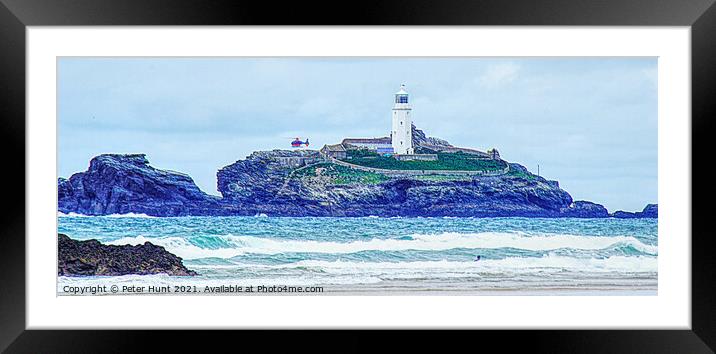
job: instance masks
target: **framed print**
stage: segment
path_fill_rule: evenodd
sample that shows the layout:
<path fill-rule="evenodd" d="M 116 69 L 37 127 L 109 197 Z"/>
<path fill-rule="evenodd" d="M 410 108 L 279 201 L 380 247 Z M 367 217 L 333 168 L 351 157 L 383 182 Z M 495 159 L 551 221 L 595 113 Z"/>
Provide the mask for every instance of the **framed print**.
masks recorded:
<path fill-rule="evenodd" d="M 711 250 L 704 214 L 711 189 L 708 179 L 708 117 L 715 74 L 711 64 L 716 11 L 710 2 L 641 4 L 599 3 L 542 4 L 532 12 L 516 11 L 497 4 L 418 4 L 382 3 L 372 13 L 358 12 L 334 25 L 305 6 L 291 17 L 269 17 L 255 4 L 227 4 L 209 8 L 193 2 L 177 3 L 171 12 L 156 4 L 126 5 L 112 1 L 64 4 L 50 1 L 4 2 L 3 32 L 6 122 L 7 171 L 18 171 L 7 193 L 13 212 L 6 215 L 2 262 L 6 273 L 3 342 L 10 352 L 154 350 L 151 343 L 138 349 L 122 338 L 168 343 L 173 335 L 156 329 L 471 329 L 470 337 L 499 338 L 514 349 L 545 351 L 584 351 L 711 352 L 714 345 Z M 356 351 L 374 341 L 363 333 L 342 331 L 331 334 Z M 319 332 L 291 332 L 282 350 L 318 339 Z M 229 332 L 195 332 L 213 344 Z M 238 332 L 239 337 L 255 341 L 254 334 Z"/>

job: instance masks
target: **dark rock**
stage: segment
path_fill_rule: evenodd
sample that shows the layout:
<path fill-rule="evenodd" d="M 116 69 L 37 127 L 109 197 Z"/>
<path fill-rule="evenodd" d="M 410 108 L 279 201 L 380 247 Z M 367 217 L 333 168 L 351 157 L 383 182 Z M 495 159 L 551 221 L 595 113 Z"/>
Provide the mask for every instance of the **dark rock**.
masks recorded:
<path fill-rule="evenodd" d="M 179 276 L 192 276 L 198 273 L 188 269 L 182 264 L 182 259 L 167 251 L 163 247 L 154 245 L 148 242 L 142 245 L 133 246 L 129 245 L 118 246 L 114 245 L 104 245 L 96 240 L 79 241 L 71 239 L 66 235 L 58 233 L 58 276 L 113 276 L 133 274 L 144 275 L 161 273 Z"/>
<path fill-rule="evenodd" d="M 615 218 L 658 218 L 658 204 L 649 204 L 640 212 L 635 212 L 617 211 L 610 215 Z"/>
<path fill-rule="evenodd" d="M 656 204 L 648 204 L 643 210 L 641 213 L 641 217 L 646 218 L 658 218 L 658 205 Z"/>
<path fill-rule="evenodd" d="M 638 218 L 638 217 L 637 213 L 633 212 L 619 211 L 617 211 L 613 213 L 612 212 L 611 216 L 617 218 Z"/>
<path fill-rule="evenodd" d="M 567 217 L 586 218 L 604 218 L 609 216 L 607 209 L 603 206 L 599 204 L 594 203 L 587 201 L 576 201 L 567 208 L 562 210 L 562 214 Z"/>

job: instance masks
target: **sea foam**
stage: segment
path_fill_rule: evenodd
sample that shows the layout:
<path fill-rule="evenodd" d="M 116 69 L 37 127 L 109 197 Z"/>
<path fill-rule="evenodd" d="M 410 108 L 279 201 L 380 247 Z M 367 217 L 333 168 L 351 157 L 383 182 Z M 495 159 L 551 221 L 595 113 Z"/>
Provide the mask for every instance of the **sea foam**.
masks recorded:
<path fill-rule="evenodd" d="M 510 248 L 534 251 L 547 251 L 561 249 L 596 250 L 607 249 L 612 247 L 629 246 L 647 255 L 658 255 L 658 246 L 645 244 L 631 236 L 598 236 L 552 235 L 530 236 L 520 233 L 486 233 L 445 233 L 433 235 L 416 234 L 409 237 L 393 238 L 375 238 L 363 241 L 342 242 L 305 240 L 287 240 L 249 236 L 201 236 L 190 239 L 179 237 L 146 237 L 142 236 L 121 238 L 108 243 L 113 245 L 132 244 L 142 244 L 147 241 L 164 247 L 169 251 L 185 259 L 192 259 L 213 257 L 228 258 L 246 254 L 313 253 L 344 254 L 366 251 L 392 251 L 415 250 L 438 251 L 460 248 L 471 249 L 487 249 Z"/>
<path fill-rule="evenodd" d="M 259 269 L 264 268 L 273 269 L 296 268 L 319 268 L 329 273 L 349 274 L 354 273 L 389 273 L 402 272 L 419 274 L 427 272 L 442 271 L 451 271 L 463 274 L 516 272 L 557 272 L 561 271 L 596 272 L 657 272 L 658 266 L 657 258 L 650 256 L 613 256 L 605 258 L 577 258 L 554 255 L 550 254 L 543 257 L 512 257 L 501 259 L 485 259 L 475 262 L 445 261 L 373 262 L 332 261 L 306 260 L 288 264 L 272 265 L 239 264 L 235 265 Z"/>
<path fill-rule="evenodd" d="M 154 216 L 150 216 L 146 214 L 142 213 L 133 213 L 119 214 L 97 215 L 92 215 L 80 214 L 73 212 L 68 213 L 58 212 L 57 215 L 59 217 L 95 217 L 102 218 L 100 217 L 123 218 L 155 218 Z"/>

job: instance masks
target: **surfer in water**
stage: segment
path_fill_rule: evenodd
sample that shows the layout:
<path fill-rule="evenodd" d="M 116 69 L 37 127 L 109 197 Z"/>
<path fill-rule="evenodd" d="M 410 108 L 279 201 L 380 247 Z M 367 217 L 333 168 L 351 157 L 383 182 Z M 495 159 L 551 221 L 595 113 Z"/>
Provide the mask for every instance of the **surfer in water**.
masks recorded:
<path fill-rule="evenodd" d="M 474 261 L 476 262 L 481 260 L 481 256 L 479 255 L 477 255 L 475 260 Z"/>

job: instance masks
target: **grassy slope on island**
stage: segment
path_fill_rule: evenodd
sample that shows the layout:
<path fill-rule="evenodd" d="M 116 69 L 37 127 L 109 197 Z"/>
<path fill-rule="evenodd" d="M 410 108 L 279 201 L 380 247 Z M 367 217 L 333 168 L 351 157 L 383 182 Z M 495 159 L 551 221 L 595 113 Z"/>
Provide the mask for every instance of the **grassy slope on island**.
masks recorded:
<path fill-rule="evenodd" d="M 297 171 L 294 176 L 297 178 L 324 178 L 337 185 L 358 183 L 361 184 L 377 184 L 389 180 L 390 178 L 382 174 L 358 170 L 351 168 L 331 163 L 320 163 Z"/>
<path fill-rule="evenodd" d="M 342 161 L 354 164 L 367 167 L 392 170 L 438 170 L 461 171 L 495 171 L 504 169 L 507 166 L 505 161 L 498 160 L 486 159 L 462 152 L 448 153 L 437 152 L 438 160 L 434 161 L 400 161 L 392 157 L 387 156 L 383 156 L 371 151 L 360 149 L 358 150 L 348 150 L 348 158 Z"/>

